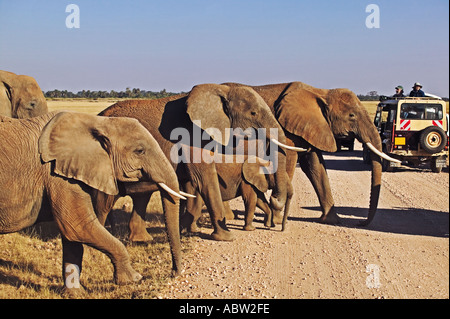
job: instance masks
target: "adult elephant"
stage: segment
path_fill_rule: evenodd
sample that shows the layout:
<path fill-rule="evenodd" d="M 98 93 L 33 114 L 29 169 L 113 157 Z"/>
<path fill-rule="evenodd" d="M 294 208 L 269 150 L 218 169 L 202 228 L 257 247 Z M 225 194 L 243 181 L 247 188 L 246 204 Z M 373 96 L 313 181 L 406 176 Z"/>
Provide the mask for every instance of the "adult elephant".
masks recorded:
<path fill-rule="evenodd" d="M 381 181 L 381 156 L 388 160 L 397 161 L 382 153 L 382 147 L 380 137 L 367 111 L 353 92 L 347 89 L 319 89 L 301 82 L 294 82 L 290 83 L 259 86 L 250 86 L 234 83 L 224 83 L 230 87 L 251 87 L 263 98 L 285 131 L 288 144 L 309 149 L 311 151 L 299 153 L 287 151 L 287 172 L 292 180 L 298 155 L 301 168 L 310 180 L 319 199 L 322 212 L 321 221 L 326 223 L 335 224 L 339 222 L 327 174 L 322 152 L 333 152 L 337 151 L 335 137 L 345 137 L 352 135 L 372 150 L 371 157 L 372 168 L 371 191 L 368 218 L 362 225 L 368 225 L 374 218 L 377 208 L 380 193 Z"/>
<path fill-rule="evenodd" d="M 162 191 L 162 199 L 173 260 L 173 271 L 178 274 L 181 270 L 181 247 L 179 229 L 179 188 L 177 178 L 173 169 L 154 139 L 145 128 L 134 119 L 118 118 L 104 118 L 80 113 L 54 112 L 39 117 L 23 120 L 0 117 L 0 138 L 2 145 L 0 151 L 0 234 L 15 232 L 32 225 L 38 221 L 55 220 L 62 234 L 63 252 L 63 275 L 65 279 L 66 288 L 77 288 L 70 279 L 79 279 L 79 271 L 73 274 L 73 270 L 82 270 L 83 243 L 92 246 L 109 256 L 114 266 L 114 278 L 117 284 L 140 280 L 141 276 L 131 267 L 129 255 L 123 244 L 106 230 L 97 219 L 93 204 L 97 200 L 93 193 L 100 193 L 115 197 L 119 192 L 120 184 L 144 181 L 156 184 Z"/>
<path fill-rule="evenodd" d="M 48 112 L 47 103 L 45 98 L 39 86 L 34 78 L 24 75 L 17 75 L 11 72 L 0 70 L 0 115 L 16 118 L 28 118 L 38 116 Z"/>
<path fill-rule="evenodd" d="M 156 100 L 135 100 L 119 102 L 104 110 L 99 115 L 112 117 L 117 116 L 124 116 L 138 119 L 156 139 L 167 158 L 171 160 L 181 186 L 190 182 L 202 197 L 209 211 L 213 228 L 212 238 L 216 240 L 231 241 L 234 237 L 227 227 L 225 218 L 220 189 L 220 183 L 214 162 L 206 161 L 203 155 L 204 147 L 211 145 L 210 137 L 217 142 L 218 147 L 227 146 L 232 147 L 232 140 L 226 132 L 230 129 L 265 128 L 267 133 L 264 137 L 282 145 L 285 141 L 284 133 L 267 105 L 255 91 L 246 87 L 230 87 L 225 85 L 209 84 L 202 84 L 194 87 L 189 93 Z M 130 223 L 130 239 L 136 241 L 147 241 L 151 239 L 145 229 L 143 219 L 147 204 L 154 189 L 146 188 L 142 184 L 135 186 L 139 191 L 129 193 L 133 200 L 134 206 Z M 275 174 L 275 186 L 271 199 L 277 208 L 285 206 L 288 191 L 287 186 L 286 162 L 284 156 L 280 156 L 278 162 L 278 170 L 279 174 Z M 276 133 L 272 136 L 274 128 Z"/>

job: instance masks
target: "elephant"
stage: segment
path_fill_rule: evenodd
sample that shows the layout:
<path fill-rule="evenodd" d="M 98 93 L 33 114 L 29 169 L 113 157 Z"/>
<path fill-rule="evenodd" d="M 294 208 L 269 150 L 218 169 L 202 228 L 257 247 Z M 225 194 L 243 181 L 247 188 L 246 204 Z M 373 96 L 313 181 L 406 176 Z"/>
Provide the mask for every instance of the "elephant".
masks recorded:
<path fill-rule="evenodd" d="M 360 224 L 364 226 L 369 225 L 376 213 L 381 187 L 381 160 L 398 161 L 382 153 L 381 139 L 367 111 L 353 92 L 347 89 L 320 89 L 301 82 L 290 82 L 292 83 L 275 84 L 259 86 L 249 86 L 237 83 L 223 83 L 231 88 L 236 87 L 249 87 L 255 90 L 265 101 L 284 130 L 287 144 L 306 149 L 307 152 L 295 152 L 287 150 L 287 173 L 292 181 L 297 161 L 299 161 L 301 168 L 311 182 L 319 199 L 322 212 L 320 219 L 323 223 L 336 224 L 340 222 L 337 215 L 322 152 L 333 152 L 337 150 L 335 138 L 353 136 L 366 145 L 371 151 L 372 176 L 371 181 L 371 191 L 368 218 Z M 279 222 L 282 217 L 278 215 L 273 218 Z"/>
<path fill-rule="evenodd" d="M 242 196 L 245 207 L 244 219 L 245 223 L 243 229 L 247 231 L 252 231 L 256 229 L 252 224 L 256 207 L 261 208 L 265 214 L 265 227 L 271 227 L 275 226 L 272 222 L 272 211 L 277 210 L 271 201 L 270 205 L 264 194 L 275 186 L 274 175 L 264 171 L 264 167 L 268 167 L 270 162 L 255 156 L 249 156 L 242 164 L 235 160 L 227 162 L 223 160 L 215 165 L 218 177 L 222 181 L 220 185 L 221 195 L 225 205 L 225 210 L 229 209 L 226 201 Z M 203 202 L 200 196 L 186 199 L 186 211 L 182 217 L 181 225 L 187 227 L 190 232 L 198 232 L 197 222 L 201 214 Z M 288 191 L 283 220 L 283 230 L 284 230 L 289 208 L 289 204 L 293 194 L 292 185 L 288 180 Z M 191 183 L 187 183 L 183 188 L 188 192 L 194 192 Z"/>
<path fill-rule="evenodd" d="M 281 146 L 286 146 L 284 133 L 272 114 L 266 103 L 262 99 L 254 90 L 244 87 L 231 88 L 225 85 L 211 84 L 201 84 L 193 87 L 189 93 L 155 100 L 132 100 L 119 102 L 102 111 L 98 115 L 111 117 L 122 116 L 136 118 L 143 124 L 156 139 L 167 158 L 171 160 L 173 167 L 177 174 L 180 186 L 190 182 L 193 188 L 198 191 L 207 206 L 213 228 L 212 239 L 222 241 L 234 241 L 234 236 L 226 226 L 226 222 L 220 189 L 220 183 L 214 162 L 205 161 L 202 155 L 204 148 L 214 142 L 218 149 L 222 147 L 232 147 L 233 142 L 228 129 L 266 128 L 266 138 Z M 143 186 L 137 191 L 130 194 L 134 204 L 130 226 L 130 240 L 141 241 L 151 240 L 146 232 L 143 221 L 146 206 L 154 189 Z M 286 185 L 287 177 L 285 156 L 279 156 L 277 172 L 274 177 L 275 185 L 271 197 L 274 206 L 281 210 L 285 205 L 288 191 Z M 271 128 L 275 130 L 277 136 L 272 136 Z M 277 153 L 283 153 L 282 149 L 278 148 Z"/>
<path fill-rule="evenodd" d="M 0 115 L 21 119 L 33 117 L 48 113 L 47 103 L 42 91 L 34 78 L 24 75 L 17 75 L 11 72 L 0 70 Z"/>
<path fill-rule="evenodd" d="M 38 222 L 54 220 L 61 233 L 63 248 L 63 276 L 66 291 L 73 292 L 77 287 L 72 284 L 79 279 L 82 266 L 83 244 L 91 246 L 105 253 L 112 261 L 114 268 L 114 279 L 117 284 L 139 281 L 142 276 L 133 269 L 125 246 L 102 226 L 96 215 L 95 206 L 100 194 L 104 196 L 117 196 L 125 185 L 143 181 L 155 184 L 161 191 L 173 264 L 173 274 L 182 272 L 179 221 L 179 199 L 184 197 L 179 194 L 179 186 L 175 172 L 155 140 L 145 128 L 135 119 L 119 118 L 109 118 L 71 112 L 52 112 L 41 116 L 28 119 L 15 119 L 0 116 L 0 138 L 2 145 L 0 151 L 0 234 L 17 232 Z"/>

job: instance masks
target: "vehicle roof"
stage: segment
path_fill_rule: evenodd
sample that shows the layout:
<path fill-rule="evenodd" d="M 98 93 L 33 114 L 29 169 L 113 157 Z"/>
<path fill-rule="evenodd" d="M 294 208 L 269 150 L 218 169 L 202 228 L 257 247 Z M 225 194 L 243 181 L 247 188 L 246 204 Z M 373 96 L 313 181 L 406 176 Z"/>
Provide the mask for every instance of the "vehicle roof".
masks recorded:
<path fill-rule="evenodd" d="M 379 105 L 382 106 L 386 106 L 390 105 L 393 106 L 397 106 L 398 104 L 407 103 L 420 103 L 429 104 L 436 103 L 446 105 L 444 100 L 440 98 L 432 97 L 397 97 L 399 98 L 391 97 L 380 97 L 380 101 Z"/>

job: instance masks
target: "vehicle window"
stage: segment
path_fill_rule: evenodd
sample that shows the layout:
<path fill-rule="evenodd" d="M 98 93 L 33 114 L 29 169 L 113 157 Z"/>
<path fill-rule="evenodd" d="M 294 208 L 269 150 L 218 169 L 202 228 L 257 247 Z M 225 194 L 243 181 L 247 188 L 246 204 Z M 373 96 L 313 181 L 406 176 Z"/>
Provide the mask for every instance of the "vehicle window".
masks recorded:
<path fill-rule="evenodd" d="M 398 113 L 394 110 L 390 110 L 388 114 L 387 121 L 391 123 L 396 119 L 396 114 Z"/>
<path fill-rule="evenodd" d="M 380 124 L 381 117 L 381 113 L 383 112 L 379 111 L 378 111 L 375 116 L 374 122 L 375 126 L 378 126 L 379 122 Z"/>
<path fill-rule="evenodd" d="M 403 103 L 401 107 L 401 111 L 400 118 L 403 119 L 412 119 L 433 120 L 442 120 L 443 116 L 442 105 L 440 104 L 429 104 Z"/>

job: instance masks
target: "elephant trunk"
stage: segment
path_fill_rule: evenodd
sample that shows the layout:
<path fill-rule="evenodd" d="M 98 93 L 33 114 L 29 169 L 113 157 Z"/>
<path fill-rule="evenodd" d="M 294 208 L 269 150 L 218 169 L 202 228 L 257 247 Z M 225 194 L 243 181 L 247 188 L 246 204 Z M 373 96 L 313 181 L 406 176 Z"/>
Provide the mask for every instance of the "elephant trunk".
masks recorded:
<path fill-rule="evenodd" d="M 286 224 L 289 212 L 290 206 L 291 201 L 293 196 L 293 188 L 291 183 L 288 183 L 288 191 L 286 204 L 282 222 L 282 232 L 285 231 L 286 227 Z"/>
<path fill-rule="evenodd" d="M 372 171 L 371 182 L 371 191 L 369 209 L 368 216 L 367 220 L 361 223 L 364 227 L 365 226 L 369 225 L 373 219 L 376 213 L 381 187 L 381 176 L 382 168 L 381 161 L 380 157 L 374 154 L 371 154 Z"/>
<path fill-rule="evenodd" d="M 179 222 L 179 208 L 180 198 L 184 198 L 180 193 L 178 181 L 177 177 L 171 166 L 165 165 L 168 169 L 162 171 L 165 177 L 165 182 L 159 182 L 158 185 L 160 191 L 164 215 L 167 234 L 172 256 L 172 275 L 175 276 L 181 274 L 182 267 L 181 244 Z"/>
<path fill-rule="evenodd" d="M 179 223 L 179 207 L 180 199 L 187 199 L 180 194 L 178 178 L 169 161 L 161 151 L 158 162 L 150 161 L 144 172 L 149 176 L 152 181 L 157 183 L 160 192 L 165 221 L 167 235 L 171 251 L 172 259 L 172 275 L 174 276 L 179 275 L 182 271 L 182 254 Z"/>
<path fill-rule="evenodd" d="M 377 209 L 380 194 L 381 186 L 381 178 L 382 172 L 381 157 L 374 152 L 371 152 L 371 162 L 372 166 L 371 179 L 371 186 L 370 201 L 369 206 L 368 217 L 365 221 L 361 222 L 361 226 L 365 226 L 369 225 L 375 216 Z M 367 145 L 371 145 L 372 147 L 382 153 L 382 145 L 380 137 L 376 128 L 372 125 L 368 125 L 365 133 L 360 137 L 363 143 Z"/>
<path fill-rule="evenodd" d="M 270 198 L 271 204 L 276 210 L 282 210 L 286 203 L 288 190 L 288 182 L 289 180 L 286 169 L 286 154 L 284 150 L 279 147 L 274 148 L 275 152 L 271 146 L 270 151 L 270 156 L 276 156 L 276 158 L 271 158 L 271 161 L 277 163 L 276 169 L 274 175 L 275 184 Z M 274 139 L 281 143 L 285 145 L 286 143 L 286 138 L 282 129 L 278 126 L 278 132 L 277 136 L 270 135 L 270 140 Z"/>
<path fill-rule="evenodd" d="M 181 274 L 182 270 L 181 241 L 180 239 L 179 218 L 179 200 L 173 198 L 167 193 L 162 192 L 161 195 L 166 227 L 172 258 L 172 275 L 175 276 Z"/>

